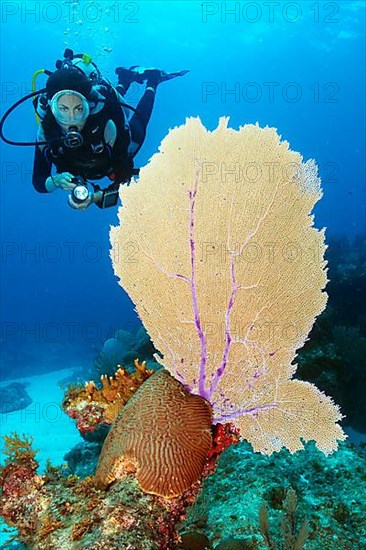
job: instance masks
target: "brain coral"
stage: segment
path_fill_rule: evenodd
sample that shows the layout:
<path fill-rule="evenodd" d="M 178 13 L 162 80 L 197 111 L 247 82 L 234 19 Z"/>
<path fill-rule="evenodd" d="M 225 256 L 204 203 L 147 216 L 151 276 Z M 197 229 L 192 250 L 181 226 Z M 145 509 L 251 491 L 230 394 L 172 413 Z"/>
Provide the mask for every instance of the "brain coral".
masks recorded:
<path fill-rule="evenodd" d="M 104 444 L 95 476 L 96 485 L 103 488 L 126 473 L 136 472 L 136 476 L 142 490 L 168 498 L 180 495 L 194 483 L 200 476 L 212 443 L 211 431 L 212 415 L 210 404 L 200 397 L 192 395 L 164 369 L 151 376 L 121 410 Z"/>

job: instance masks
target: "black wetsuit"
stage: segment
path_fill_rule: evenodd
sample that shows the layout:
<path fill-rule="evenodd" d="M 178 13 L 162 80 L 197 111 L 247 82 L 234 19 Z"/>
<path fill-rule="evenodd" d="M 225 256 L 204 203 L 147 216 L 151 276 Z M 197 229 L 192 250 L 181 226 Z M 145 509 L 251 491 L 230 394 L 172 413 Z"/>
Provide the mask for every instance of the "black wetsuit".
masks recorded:
<path fill-rule="evenodd" d="M 43 147 L 36 146 L 35 151 L 32 184 L 39 193 L 47 193 L 46 180 L 51 174 L 52 164 L 54 164 L 58 173 L 66 172 L 92 180 L 100 179 L 107 176 L 117 184 L 127 181 L 131 178 L 133 167 L 133 157 L 134 151 L 128 150 L 131 143 L 135 145 L 136 150 L 140 148 L 145 138 L 147 126 L 151 116 L 155 98 L 155 91 L 151 89 L 146 90 L 129 122 L 126 122 L 123 110 L 117 100 L 114 89 L 108 91 L 113 95 L 112 101 L 105 103 L 104 107 L 97 114 L 90 114 L 84 127 L 81 132 L 83 139 L 83 145 L 73 148 L 66 147 L 61 139 L 64 134 L 49 110 L 42 121 L 42 126 L 45 138 L 50 144 Z M 104 141 L 104 131 L 108 120 L 112 120 L 116 127 L 117 135 L 113 148 Z M 127 87 L 120 91 L 127 92 Z"/>

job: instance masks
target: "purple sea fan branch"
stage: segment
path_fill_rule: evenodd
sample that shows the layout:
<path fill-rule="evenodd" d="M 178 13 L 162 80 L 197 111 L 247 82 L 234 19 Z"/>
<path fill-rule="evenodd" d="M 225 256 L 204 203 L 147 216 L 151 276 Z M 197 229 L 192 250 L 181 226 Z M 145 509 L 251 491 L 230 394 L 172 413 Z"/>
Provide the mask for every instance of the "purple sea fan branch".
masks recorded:
<path fill-rule="evenodd" d="M 196 254 L 194 234 L 195 223 L 194 214 L 195 203 L 198 187 L 199 168 L 197 169 L 195 179 L 194 191 L 189 191 L 190 209 L 190 248 L 191 270 L 191 277 L 190 281 L 191 287 L 192 302 L 194 315 L 194 321 L 201 345 L 201 352 L 198 383 L 198 394 L 207 399 L 209 398 L 206 388 L 206 374 L 207 348 L 206 337 L 202 329 L 201 321 L 199 312 L 197 295 L 195 265 Z"/>
<path fill-rule="evenodd" d="M 219 381 L 225 370 L 230 349 L 232 338 L 230 331 L 230 314 L 234 303 L 235 295 L 238 289 L 236 282 L 235 275 L 234 254 L 231 257 L 231 274 L 232 288 L 227 308 L 225 314 L 225 346 L 222 361 L 220 366 L 217 370 L 213 380 L 210 386 L 208 394 L 208 399 L 210 399 L 215 391 Z"/>
<path fill-rule="evenodd" d="M 146 240 L 141 239 L 141 242 L 144 244 L 143 249 L 144 254 L 148 257 L 158 270 L 162 273 L 171 278 L 177 278 L 182 280 L 188 283 L 190 283 L 190 279 L 184 275 L 177 273 L 176 273 L 169 271 L 160 263 L 158 261 L 154 254 L 151 252 L 149 242 Z"/>
<path fill-rule="evenodd" d="M 214 424 L 228 422 L 237 418 L 243 415 L 252 415 L 255 417 L 260 412 L 278 407 L 276 403 L 269 403 L 271 404 L 260 406 L 256 406 L 249 409 L 241 408 L 236 409 L 235 411 L 229 412 L 220 416 L 215 416 L 213 422 Z"/>

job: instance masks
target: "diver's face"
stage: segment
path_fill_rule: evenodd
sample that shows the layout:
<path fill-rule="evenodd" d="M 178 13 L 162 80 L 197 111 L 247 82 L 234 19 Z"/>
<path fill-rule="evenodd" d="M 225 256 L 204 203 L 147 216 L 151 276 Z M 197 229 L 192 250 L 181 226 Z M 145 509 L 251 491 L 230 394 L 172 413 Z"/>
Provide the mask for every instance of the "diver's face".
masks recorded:
<path fill-rule="evenodd" d="M 60 96 L 57 101 L 57 109 L 59 114 L 59 118 L 58 123 L 63 127 L 77 126 L 80 131 L 85 124 L 85 120 L 86 116 L 85 110 L 83 104 L 78 96 L 73 94 L 66 94 Z"/>

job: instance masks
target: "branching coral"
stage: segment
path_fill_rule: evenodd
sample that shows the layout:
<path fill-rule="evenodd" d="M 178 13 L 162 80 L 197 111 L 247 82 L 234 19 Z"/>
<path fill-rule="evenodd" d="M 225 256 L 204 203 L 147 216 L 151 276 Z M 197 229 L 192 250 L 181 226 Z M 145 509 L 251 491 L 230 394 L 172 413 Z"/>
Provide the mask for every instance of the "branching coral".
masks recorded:
<path fill-rule="evenodd" d="M 36 523 L 37 512 L 33 505 L 34 503 L 33 498 L 39 491 L 43 484 L 43 478 L 35 473 L 39 465 L 35 459 L 36 452 L 32 447 L 32 443 L 33 439 L 24 435 L 21 437 L 16 433 L 4 437 L 5 441 L 5 445 L 4 454 L 6 458 L 5 464 L 0 468 L 0 515 L 5 519 L 9 526 L 15 526 L 22 529 L 26 536 L 31 534 Z"/>
<path fill-rule="evenodd" d="M 63 408 L 68 416 L 76 420 L 78 429 L 81 433 L 85 433 L 93 431 L 101 424 L 108 425 L 114 421 L 120 408 L 125 405 L 132 395 L 136 392 L 143 382 L 149 378 L 155 371 L 146 368 L 146 362 L 139 363 L 138 358 L 134 362 L 135 369 L 132 373 L 120 367 L 113 376 L 101 375 L 101 389 L 92 381 L 86 383 L 85 387 L 79 386 L 69 388 L 65 396 L 63 403 Z"/>
<path fill-rule="evenodd" d="M 3 451 L 4 456 L 7 463 L 23 461 L 34 461 L 35 456 L 37 451 L 33 449 L 32 445 L 33 443 L 33 437 L 25 435 L 21 436 L 15 432 L 4 436 L 4 441 L 5 443 Z"/>
<path fill-rule="evenodd" d="M 16 432 L 4 437 L 5 445 L 4 447 L 5 465 L 0 467 L 0 485 L 2 493 L 4 497 L 17 499 L 27 493 L 36 478 L 36 471 L 38 467 L 38 463 L 35 459 L 36 451 L 32 448 L 33 438 L 25 435 L 20 436 Z"/>

